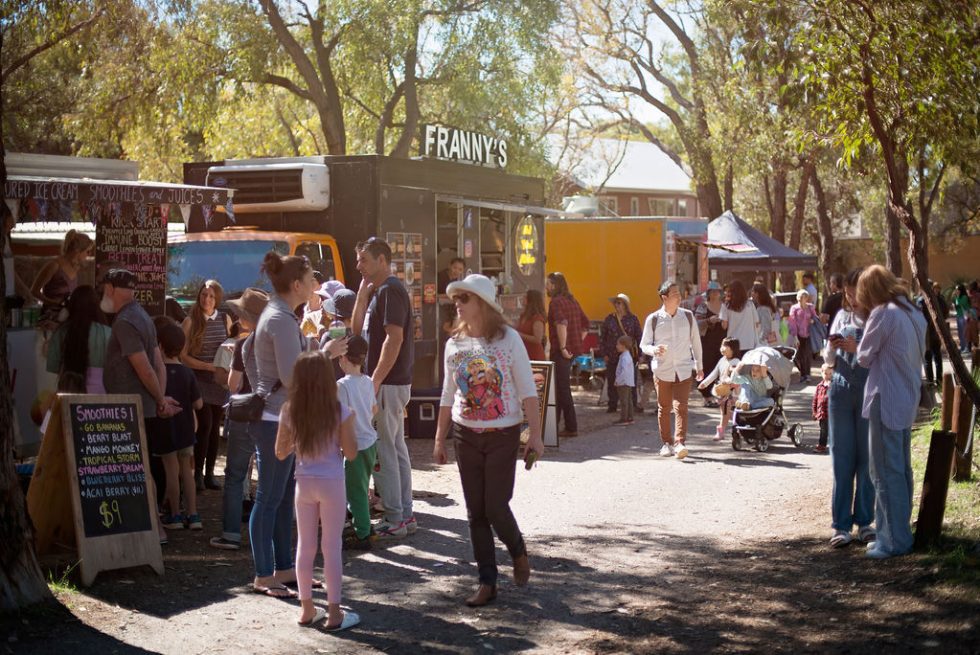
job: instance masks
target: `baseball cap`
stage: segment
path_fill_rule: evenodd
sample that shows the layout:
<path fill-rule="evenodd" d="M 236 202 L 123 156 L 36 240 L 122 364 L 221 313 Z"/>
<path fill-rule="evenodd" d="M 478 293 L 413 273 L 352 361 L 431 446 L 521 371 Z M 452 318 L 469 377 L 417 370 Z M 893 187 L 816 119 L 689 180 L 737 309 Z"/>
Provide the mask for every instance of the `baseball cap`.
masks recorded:
<path fill-rule="evenodd" d="M 116 288 L 125 289 L 134 289 L 137 279 L 136 275 L 127 269 L 117 268 L 109 269 L 104 278 L 104 282 L 111 285 Z"/>
<path fill-rule="evenodd" d="M 352 317 L 356 299 L 356 295 L 353 291 L 343 288 L 334 293 L 332 297 L 325 300 L 323 306 L 325 312 L 343 319 L 348 319 Z"/>

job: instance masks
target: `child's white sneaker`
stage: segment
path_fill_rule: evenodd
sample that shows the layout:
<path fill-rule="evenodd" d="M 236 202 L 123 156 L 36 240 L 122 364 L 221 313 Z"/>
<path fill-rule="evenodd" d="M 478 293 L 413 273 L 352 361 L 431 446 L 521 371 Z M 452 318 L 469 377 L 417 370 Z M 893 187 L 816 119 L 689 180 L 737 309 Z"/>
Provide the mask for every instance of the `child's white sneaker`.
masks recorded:
<path fill-rule="evenodd" d="M 713 439 L 713 441 L 723 441 L 724 439 L 723 430 L 721 426 L 717 426 L 716 429 L 716 435 Z"/>

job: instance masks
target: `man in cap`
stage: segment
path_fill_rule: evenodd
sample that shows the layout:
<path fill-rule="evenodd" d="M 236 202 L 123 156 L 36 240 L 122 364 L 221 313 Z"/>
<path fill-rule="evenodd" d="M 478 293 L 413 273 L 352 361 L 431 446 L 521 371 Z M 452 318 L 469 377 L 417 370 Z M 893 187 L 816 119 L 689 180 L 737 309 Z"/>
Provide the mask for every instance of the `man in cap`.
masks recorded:
<path fill-rule="evenodd" d="M 181 406 L 176 400 L 165 395 L 167 375 L 154 324 L 147 312 L 134 299 L 136 275 L 127 269 L 116 268 L 108 271 L 103 280 L 103 294 L 100 306 L 105 313 L 115 313 L 105 357 L 103 381 L 106 391 L 111 394 L 137 394 L 141 400 L 148 447 L 151 455 L 173 451 L 169 424 L 162 420 L 181 411 Z M 161 526 L 160 531 L 161 542 L 167 541 Z M 178 508 L 171 508 L 172 513 Z"/>
<path fill-rule="evenodd" d="M 623 336 L 630 336 L 633 340 L 632 356 L 635 364 L 637 360 L 638 345 L 642 336 L 642 329 L 638 317 L 630 311 L 630 298 L 624 293 L 620 293 L 609 299 L 615 311 L 606 316 L 600 329 L 601 353 L 605 360 L 606 368 L 607 394 L 607 413 L 615 413 L 618 409 L 618 395 L 615 389 L 615 373 L 619 360 L 620 354 L 616 347 L 618 339 Z M 634 385 L 633 390 L 634 397 L 633 402 L 638 411 L 636 395 L 637 391 Z"/>
<path fill-rule="evenodd" d="M 645 322 L 641 342 L 641 350 L 650 357 L 656 388 L 659 413 L 658 420 L 660 434 L 663 443 L 660 453 L 663 457 L 675 455 L 680 460 L 687 456 L 686 440 L 688 417 L 688 401 L 692 384 L 692 375 L 699 381 L 704 378 L 700 334 L 692 312 L 680 307 L 680 295 L 676 282 L 666 281 L 658 289 L 664 306 L 648 316 Z M 676 430 L 671 433 L 671 410 L 676 415 Z"/>

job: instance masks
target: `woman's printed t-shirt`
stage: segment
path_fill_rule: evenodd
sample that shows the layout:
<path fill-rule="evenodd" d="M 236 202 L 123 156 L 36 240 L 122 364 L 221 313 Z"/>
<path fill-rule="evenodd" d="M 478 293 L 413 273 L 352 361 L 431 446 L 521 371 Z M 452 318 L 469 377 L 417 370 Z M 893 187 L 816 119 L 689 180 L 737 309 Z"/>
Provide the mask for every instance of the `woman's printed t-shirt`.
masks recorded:
<path fill-rule="evenodd" d="M 447 343 L 445 354 L 445 381 L 440 405 L 452 407 L 452 421 L 466 427 L 482 429 L 511 427 L 523 421 L 522 400 L 537 396 L 536 389 L 526 349 L 517 331 L 507 327 L 503 337 L 495 341 L 467 337 L 450 339 Z"/>

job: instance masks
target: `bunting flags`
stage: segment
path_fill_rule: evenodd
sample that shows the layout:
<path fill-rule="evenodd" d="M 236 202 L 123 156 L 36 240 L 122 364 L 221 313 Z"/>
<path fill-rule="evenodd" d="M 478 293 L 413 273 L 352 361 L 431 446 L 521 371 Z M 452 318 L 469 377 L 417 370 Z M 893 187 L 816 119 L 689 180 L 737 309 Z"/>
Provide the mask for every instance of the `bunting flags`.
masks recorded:
<path fill-rule="evenodd" d="M 215 210 L 214 205 L 208 205 L 206 204 L 201 206 L 202 212 L 204 219 L 206 228 L 210 228 L 213 218 Z"/>
<path fill-rule="evenodd" d="M 232 200 L 230 196 L 225 206 L 225 212 L 228 216 L 228 220 L 233 224 L 236 224 L 236 221 L 233 206 Z"/>

